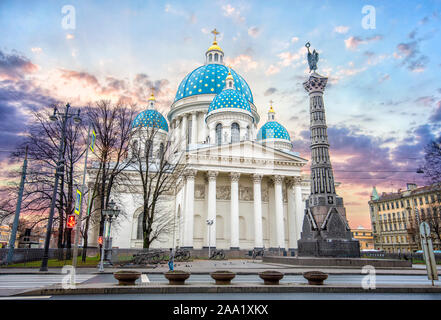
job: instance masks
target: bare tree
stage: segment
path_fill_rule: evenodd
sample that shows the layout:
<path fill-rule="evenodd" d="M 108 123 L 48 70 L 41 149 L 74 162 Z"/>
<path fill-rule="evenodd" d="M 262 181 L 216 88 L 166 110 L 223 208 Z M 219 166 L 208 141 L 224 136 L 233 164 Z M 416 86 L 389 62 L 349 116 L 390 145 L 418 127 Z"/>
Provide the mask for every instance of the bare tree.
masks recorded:
<path fill-rule="evenodd" d="M 418 170 L 423 172 L 425 177 L 431 184 L 436 183 L 441 183 L 441 137 L 435 141 L 431 141 L 425 148 L 424 165 L 423 163 L 422 167 Z"/>
<path fill-rule="evenodd" d="M 28 146 L 28 168 L 22 203 L 22 212 L 26 217 L 25 221 L 34 226 L 47 221 L 54 185 L 54 174 L 58 158 L 58 152 L 61 136 L 61 123 L 49 121 L 50 110 L 33 112 L 34 119 L 23 142 L 11 156 L 12 161 L 19 162 L 24 156 L 26 146 Z M 60 186 L 56 204 L 57 214 L 54 218 L 54 234 L 58 233 L 58 248 L 70 245 L 70 232 L 64 231 L 64 225 L 67 216 L 73 212 L 73 196 L 76 183 L 78 178 L 77 165 L 83 154 L 85 145 L 84 124 L 74 124 L 72 120 L 68 120 L 66 127 L 64 158 L 64 174 Z M 18 184 L 12 184 L 2 190 L 6 196 L 0 205 L 3 213 L 3 219 L 15 213 L 18 191 Z M 21 173 L 12 170 L 9 177 L 14 178 Z"/>
<path fill-rule="evenodd" d="M 131 145 L 129 156 L 131 165 L 128 169 L 137 173 L 133 176 L 129 176 L 129 180 L 132 187 L 132 192 L 135 196 L 140 195 L 142 212 L 140 213 L 143 243 L 143 248 L 150 248 L 151 244 L 162 235 L 171 233 L 175 230 L 174 212 L 164 205 L 168 196 L 173 195 L 179 181 L 182 177 L 186 167 L 180 155 L 176 153 L 171 149 L 172 143 L 167 140 L 167 134 L 159 128 L 153 122 L 154 126 L 148 127 L 138 127 L 132 133 Z"/>
<path fill-rule="evenodd" d="M 136 109 L 136 105 L 126 105 L 120 101 L 115 104 L 106 100 L 101 100 L 87 108 L 87 113 L 96 133 L 96 141 L 94 154 L 97 160 L 91 168 L 94 176 L 95 183 L 92 187 L 94 191 L 95 207 L 94 212 L 99 215 L 99 235 L 103 236 L 104 224 L 104 218 L 102 212 L 107 206 L 109 202 L 112 189 L 117 182 L 120 174 L 129 164 L 126 160 L 132 122 Z M 87 231 L 83 231 L 84 237 L 86 235 L 84 247 L 87 247 Z M 85 225 L 89 228 L 89 220 Z"/>
<path fill-rule="evenodd" d="M 418 213 L 419 219 L 414 215 L 409 215 L 409 222 L 407 226 L 407 232 L 410 239 L 410 243 L 419 250 L 421 249 L 420 228 L 420 223 L 424 221 L 428 223 L 431 229 L 431 235 L 433 243 L 435 249 L 441 249 L 441 185 L 435 184 L 430 186 L 432 189 L 437 191 L 427 196 L 428 204 L 425 208 L 418 209 Z"/>
<path fill-rule="evenodd" d="M 422 216 L 422 221 L 426 221 L 429 225 L 431 230 L 432 239 L 434 247 L 434 249 L 441 249 L 441 208 L 440 204 L 441 200 L 441 185 L 433 185 L 432 187 L 437 189 L 440 191 L 430 194 L 429 205 L 426 210 Z"/>

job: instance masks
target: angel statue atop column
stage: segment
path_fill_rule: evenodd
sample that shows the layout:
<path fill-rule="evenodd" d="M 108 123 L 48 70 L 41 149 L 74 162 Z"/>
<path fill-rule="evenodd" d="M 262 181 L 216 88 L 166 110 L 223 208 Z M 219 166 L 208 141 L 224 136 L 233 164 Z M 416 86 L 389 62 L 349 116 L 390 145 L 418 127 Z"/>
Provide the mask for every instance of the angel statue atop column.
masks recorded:
<path fill-rule="evenodd" d="M 309 49 L 310 45 L 310 44 L 308 41 L 305 45 L 305 46 L 308 50 L 308 54 L 307 59 L 308 57 L 308 62 L 310 70 L 311 73 L 311 71 L 315 72 L 316 69 L 317 71 L 317 63 L 319 59 L 319 55 L 314 48 L 312 54 Z"/>

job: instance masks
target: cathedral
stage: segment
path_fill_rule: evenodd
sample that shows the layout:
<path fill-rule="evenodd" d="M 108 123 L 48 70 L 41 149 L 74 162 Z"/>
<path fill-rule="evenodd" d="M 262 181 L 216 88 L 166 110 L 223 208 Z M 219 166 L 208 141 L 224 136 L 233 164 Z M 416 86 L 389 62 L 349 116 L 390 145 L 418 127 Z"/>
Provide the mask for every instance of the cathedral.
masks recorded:
<path fill-rule="evenodd" d="M 274 106 L 270 105 L 263 125 L 258 124 L 262 121 L 254 103 L 252 91 L 243 77 L 224 63 L 224 52 L 218 44 L 215 31 L 215 39 L 205 54 L 205 63 L 186 75 L 178 87 L 175 98 L 166 116 L 156 110 L 154 93 L 150 96 L 146 109 L 135 118 L 132 125 L 132 131 L 155 126 L 159 134 L 153 150 L 161 149 L 168 140 L 177 154 L 184 155 L 186 170 L 173 192 L 163 200 L 162 206 L 177 224 L 173 231 L 159 236 L 151 245 L 155 248 L 166 248 L 175 247 L 200 249 L 208 247 L 222 249 L 280 248 L 288 250 L 297 249 L 297 242 L 301 234 L 306 200 L 310 193 L 309 175 L 302 175 L 301 169 L 308 162 L 294 150 L 289 133 L 278 118 Z M 143 244 L 141 226 L 142 194 L 120 188 L 115 195 L 116 201 L 124 213 L 112 224 L 111 235 L 113 247 L 126 248 L 142 248 Z M 146 143 L 133 133 L 131 146 Z M 96 227 L 91 229 L 89 239 L 96 241 L 99 232 Z"/>

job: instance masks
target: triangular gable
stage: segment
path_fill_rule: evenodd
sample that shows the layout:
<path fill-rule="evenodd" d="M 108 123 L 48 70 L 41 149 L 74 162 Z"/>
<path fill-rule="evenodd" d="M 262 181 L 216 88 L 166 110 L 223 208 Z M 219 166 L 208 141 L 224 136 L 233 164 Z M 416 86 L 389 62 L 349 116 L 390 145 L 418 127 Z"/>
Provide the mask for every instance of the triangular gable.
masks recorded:
<path fill-rule="evenodd" d="M 306 164 L 307 160 L 298 156 L 269 147 L 253 141 L 241 141 L 241 142 L 230 144 L 225 144 L 218 146 L 208 146 L 188 151 L 189 155 L 217 157 L 216 156 L 226 157 L 230 156 L 234 158 L 238 157 L 282 161 L 293 161 Z"/>

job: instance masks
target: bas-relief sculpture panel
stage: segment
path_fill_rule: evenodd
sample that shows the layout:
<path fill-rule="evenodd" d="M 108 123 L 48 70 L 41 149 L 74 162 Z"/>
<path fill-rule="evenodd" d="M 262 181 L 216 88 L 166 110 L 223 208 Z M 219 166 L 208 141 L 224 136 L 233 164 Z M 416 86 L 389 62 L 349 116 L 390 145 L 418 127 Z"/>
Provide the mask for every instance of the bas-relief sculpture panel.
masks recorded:
<path fill-rule="evenodd" d="M 269 200 L 269 193 L 268 189 L 261 189 L 261 197 L 263 202 L 268 202 Z"/>
<path fill-rule="evenodd" d="M 245 201 L 252 201 L 254 200 L 253 195 L 253 189 L 250 187 L 239 187 L 239 199 Z"/>
<path fill-rule="evenodd" d="M 195 196 L 194 194 L 195 199 L 200 200 L 206 199 L 205 198 L 205 185 L 196 184 L 195 187 Z"/>
<path fill-rule="evenodd" d="M 219 200 L 230 200 L 231 198 L 231 190 L 230 186 L 216 186 L 216 199 Z"/>
<path fill-rule="evenodd" d="M 216 200 L 231 200 L 231 186 L 216 186 Z M 253 187 L 247 187 L 239 186 L 239 200 L 244 201 L 254 201 Z M 201 200 L 205 199 L 205 185 L 195 185 L 195 199 Z M 262 192 L 261 197 L 263 202 L 268 202 L 269 200 L 268 189 L 262 189 L 261 192 Z M 284 193 L 284 197 L 286 201 L 286 193 Z"/>

